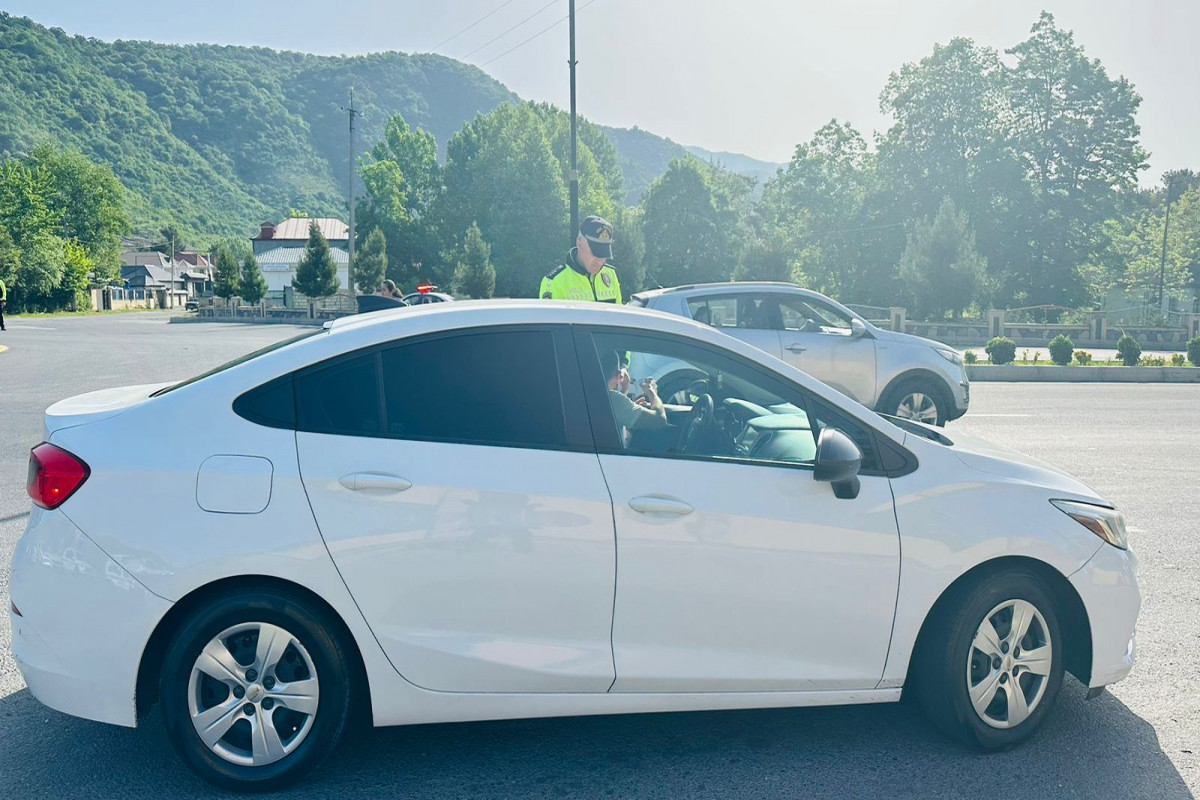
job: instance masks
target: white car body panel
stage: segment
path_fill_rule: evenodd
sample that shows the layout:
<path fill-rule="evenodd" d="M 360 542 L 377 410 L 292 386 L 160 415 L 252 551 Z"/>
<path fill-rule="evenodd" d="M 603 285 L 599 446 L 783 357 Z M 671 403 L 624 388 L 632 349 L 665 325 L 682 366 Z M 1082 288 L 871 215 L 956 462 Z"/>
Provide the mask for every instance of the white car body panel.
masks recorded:
<path fill-rule="evenodd" d="M 606 692 L 614 680 L 611 640 L 615 553 L 611 503 L 595 454 L 591 454 L 299 433 L 296 438 L 307 492 L 331 555 L 393 665 L 409 680 L 422 688 L 460 692 Z M 401 476 L 410 489 L 348 490 L 340 478 L 359 472 Z"/>
<path fill-rule="evenodd" d="M 899 541 L 887 477 L 863 477 L 861 494 L 853 504 L 824 503 L 830 488 L 813 480 L 810 472 L 787 467 L 604 455 L 600 458 L 612 493 L 618 540 L 617 600 L 612 633 L 617 676 L 614 692 L 874 690 L 882 673 L 892 626 L 899 569 Z M 638 512 L 630 502 L 647 495 L 694 508 L 684 515 Z"/>
<path fill-rule="evenodd" d="M 957 577 L 994 558 L 1016 555 L 1038 560 L 1070 579 L 1084 604 L 1093 631 L 1093 687 L 1125 676 L 1132 662 L 1132 632 L 1139 602 L 1132 555 L 1107 545 L 1047 502 L 1052 497 L 1098 502 L 1096 495 L 1064 475 L 990 454 L 943 447 L 881 422 L 854 401 L 759 350 L 681 317 L 602 305 L 533 301 L 481 303 L 459 302 L 380 312 L 332 324 L 330 330 L 151 400 L 148 386 L 57 404 L 47 421 L 51 441 L 84 459 L 92 470 L 87 482 L 56 512 L 33 511 L 14 560 L 11 589 L 22 616 L 13 615 L 14 651 L 35 697 L 68 713 L 122 725 L 136 725 L 131 695 L 144 646 L 172 604 L 223 579 L 258 575 L 290 582 L 319 596 L 343 620 L 365 664 L 376 725 L 560 715 L 834 704 L 898 700 L 917 633 L 930 607 Z M 335 564 L 335 558 L 364 571 L 378 602 L 398 575 L 368 563 L 393 546 L 410 549 L 424 570 L 458 570 L 492 546 L 510 570 L 559 565 L 576 581 L 595 554 L 612 554 L 614 520 L 600 521 L 605 496 L 592 484 L 580 493 L 588 508 L 581 514 L 568 493 L 548 479 L 540 489 L 521 482 L 524 456 L 493 464 L 490 486 L 479 475 L 487 465 L 453 461 L 404 475 L 419 492 L 399 494 L 433 503 L 456 469 L 481 494 L 548 517 L 577 540 L 530 542 L 533 552 L 519 555 L 515 538 L 498 530 L 470 545 L 469 483 L 443 496 L 437 525 L 387 525 L 376 538 L 321 532 L 302 481 L 296 433 L 254 424 L 232 412 L 231 401 L 243 392 L 319 360 L 398 338 L 447 328 L 529 323 L 615 326 L 677 335 L 748 359 L 874 427 L 878 436 L 907 448 L 920 464 L 914 472 L 888 481 L 867 477 L 859 500 L 843 502 L 801 469 L 794 470 L 796 496 L 827 503 L 817 519 L 823 530 L 836 527 L 838 513 L 861 501 L 868 531 L 828 542 L 824 569 L 847 584 L 835 588 L 847 640 L 835 643 L 848 662 L 821 666 L 815 657 L 769 639 L 783 615 L 764 615 L 742 641 L 770 648 L 759 672 L 738 685 L 731 672 L 743 662 L 733 646 L 697 680 L 680 667 L 678 651 L 636 680 L 622 692 L 619 655 L 614 690 L 595 689 L 605 676 L 595 645 L 597 587 L 612 581 L 612 560 L 593 569 L 590 600 L 544 618 L 557 625 L 573 615 L 587 617 L 587 629 L 560 652 L 569 668 L 559 675 L 538 638 L 511 618 L 534 593 L 517 590 L 488 616 L 470 596 L 459 609 L 477 624 L 448 647 L 394 649 L 410 663 L 392 664 Z M 744 621 L 760 588 L 772 603 L 804 607 L 805 598 L 785 598 L 782 574 L 789 562 L 812 582 L 819 571 L 800 554 L 820 550 L 819 532 L 785 533 L 781 522 L 749 527 L 732 483 L 709 475 L 700 487 L 664 480 L 653 487 L 603 456 L 620 528 L 625 528 L 627 503 L 634 491 L 695 492 L 702 514 L 660 524 L 642 518 L 628 529 L 647 560 L 631 568 L 629 587 L 683 615 L 685 592 L 697 595 L 691 636 L 703 621 Z M 196 482 L 202 463 L 216 455 L 264 458 L 273 466 L 269 504 L 257 514 L 213 513 L 197 505 Z M 894 629 L 878 689 L 862 677 L 879 649 L 875 634 L 863 642 L 853 619 L 879 626 L 880 599 L 890 586 L 896 593 Z M 469 665 L 449 678 L 468 683 L 481 677 L 523 691 L 451 692 L 422 689 L 400 676 L 412 674 L 427 680 L 449 661 Z M 677 571 L 661 559 L 686 547 L 687 539 L 734 548 L 743 562 L 714 567 L 698 560 Z M 310 467 L 318 516 L 344 469 L 397 471 L 369 460 Z M 481 643 L 518 641 L 515 671 L 460 655 Z M 600 469 L 596 454 L 565 453 L 563 462 L 545 467 L 571 478 Z M 528 691 L 537 673 L 561 687 L 586 674 L 588 691 Z M 453 603 L 452 575 L 426 575 L 430 598 Z M 765 580 L 751 573 L 753 543 L 776 551 Z M 891 485 L 899 534 L 885 534 L 885 492 L 874 484 Z M 772 519 L 792 513 L 786 494 L 767 483 L 757 491 L 777 491 Z M 464 557 L 437 552 L 436 543 L 404 540 L 424 529 Z M 629 624 L 643 641 L 652 633 L 649 617 Z M 865 556 L 871 585 L 860 580 L 852 565 Z M 746 576 L 745 597 L 735 598 L 733 575 Z M 669 471 L 677 462 L 656 459 L 656 468 Z M 615 605 L 637 611 L 618 591 Z M 615 584 L 622 587 L 619 540 Z M 659 559 L 658 587 L 651 581 L 654 559 Z M 810 666 L 821 682 L 804 684 Z M 816 635 L 834 635 L 831 623 Z"/>

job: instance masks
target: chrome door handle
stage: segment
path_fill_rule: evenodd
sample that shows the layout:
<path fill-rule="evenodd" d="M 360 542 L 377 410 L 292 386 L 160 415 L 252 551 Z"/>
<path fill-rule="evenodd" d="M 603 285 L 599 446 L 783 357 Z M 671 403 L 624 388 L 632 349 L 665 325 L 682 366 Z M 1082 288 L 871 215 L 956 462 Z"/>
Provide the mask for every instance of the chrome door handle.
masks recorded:
<path fill-rule="evenodd" d="M 651 514 L 665 514 L 679 516 L 684 516 L 693 512 L 693 507 L 685 502 L 675 499 L 650 496 L 633 497 L 628 504 L 635 512 Z"/>
<path fill-rule="evenodd" d="M 383 473 L 367 472 L 346 474 L 340 478 L 340 482 L 344 487 L 353 491 L 375 490 L 379 491 L 396 492 L 404 491 L 412 487 L 412 482 L 398 476 Z"/>
<path fill-rule="evenodd" d="M 797 343 L 793 343 L 786 348 L 786 349 L 795 354 L 799 354 L 805 351 L 807 348 L 801 346 Z"/>

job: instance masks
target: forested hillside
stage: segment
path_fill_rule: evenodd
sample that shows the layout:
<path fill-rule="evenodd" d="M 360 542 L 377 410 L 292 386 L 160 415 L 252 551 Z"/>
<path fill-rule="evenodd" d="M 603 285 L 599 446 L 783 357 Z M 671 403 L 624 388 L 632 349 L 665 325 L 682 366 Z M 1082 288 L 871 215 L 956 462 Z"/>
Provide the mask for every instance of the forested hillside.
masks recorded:
<path fill-rule="evenodd" d="M 178 46 L 126 41 L 107 43 L 40 26 L 31 20 L 0 13 L 0 155 L 25 153 L 48 140 L 110 165 L 127 190 L 134 229 L 150 233 L 171 222 L 194 234 L 243 234 L 262 219 L 278 217 L 294 208 L 314 214 L 345 214 L 348 88 L 353 85 L 360 108 L 360 153 L 382 139 L 387 120 L 397 113 L 414 126 L 433 133 L 443 156 L 449 138 L 474 118 L 517 96 L 481 70 L 442 56 L 387 53 L 356 57 L 324 57 L 258 48 L 205 45 Z M 627 197 L 632 204 L 685 148 L 647 132 L 605 129 L 621 154 L 621 164 L 628 176 Z"/>

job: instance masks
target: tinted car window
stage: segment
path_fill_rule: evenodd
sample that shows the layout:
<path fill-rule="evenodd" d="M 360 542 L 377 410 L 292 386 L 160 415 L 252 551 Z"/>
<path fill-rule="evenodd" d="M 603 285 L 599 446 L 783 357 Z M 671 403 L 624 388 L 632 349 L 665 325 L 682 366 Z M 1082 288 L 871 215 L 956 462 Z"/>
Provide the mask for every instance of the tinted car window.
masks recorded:
<path fill-rule="evenodd" d="M 794 465 L 814 463 L 818 432 L 827 424 L 841 429 L 858 444 L 863 453 L 862 469 L 872 471 L 880 469 L 872 430 L 812 397 L 800 388 L 717 349 L 666 338 L 599 331 L 592 336 L 596 360 L 584 368 L 584 378 L 600 416 L 596 442 L 607 442 L 604 450 L 647 456 L 672 456 Z M 643 380 L 654 378 L 653 392 L 664 404 L 659 412 Z M 621 363 L 623 353 L 630 353 L 628 368 Z M 708 418 L 707 403 L 712 403 L 712 419 Z"/>
<path fill-rule="evenodd" d="M 320 433 L 363 435 L 376 435 L 382 432 L 382 419 L 376 353 L 371 353 L 300 373 L 295 379 L 297 421 L 299 430 Z"/>
<path fill-rule="evenodd" d="M 771 295 L 744 293 L 735 295 L 698 297 L 688 300 L 689 311 L 693 319 L 718 328 L 738 328 L 779 330 L 784 326 L 780 317 L 778 300 Z"/>
<path fill-rule="evenodd" d="M 847 335 L 851 334 L 851 320 L 833 308 L 818 302 L 789 297 L 781 299 L 780 306 L 783 326 L 785 330 L 832 333 Z"/>
<path fill-rule="evenodd" d="M 414 439 L 542 448 L 566 447 L 565 422 L 552 334 L 546 331 L 488 331 L 426 340 L 385 350 L 382 359 L 388 436 Z"/>

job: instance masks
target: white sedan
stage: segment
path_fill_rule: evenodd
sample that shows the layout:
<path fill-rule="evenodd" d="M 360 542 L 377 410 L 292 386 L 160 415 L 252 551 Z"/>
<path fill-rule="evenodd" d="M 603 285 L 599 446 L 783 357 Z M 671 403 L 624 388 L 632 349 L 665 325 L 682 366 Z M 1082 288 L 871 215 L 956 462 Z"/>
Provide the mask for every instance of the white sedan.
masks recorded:
<path fill-rule="evenodd" d="M 174 747 L 203 777 L 229 788 L 267 788 L 294 781 L 328 754 L 355 718 L 383 725 L 526 717 L 889 702 L 912 690 L 940 729 L 980 749 L 1009 747 L 1033 733 L 1049 714 L 1067 669 L 1095 693 L 1131 671 L 1140 598 L 1121 514 L 1087 487 L 1050 467 L 917 424 L 890 422 L 760 350 L 680 317 L 604 304 L 519 302 L 449 303 L 343 319 L 184 383 L 111 389 L 65 400 L 47 410 L 45 440 L 30 455 L 29 491 L 35 506 L 14 557 L 11 581 L 12 652 L 34 697 L 68 714 L 130 727 L 158 704 Z M 690 363 L 687 385 L 652 387 L 632 398 L 622 361 L 629 353 Z"/>

